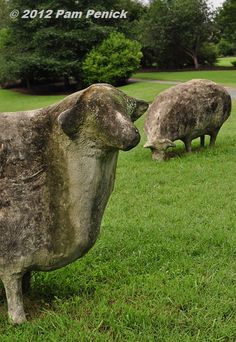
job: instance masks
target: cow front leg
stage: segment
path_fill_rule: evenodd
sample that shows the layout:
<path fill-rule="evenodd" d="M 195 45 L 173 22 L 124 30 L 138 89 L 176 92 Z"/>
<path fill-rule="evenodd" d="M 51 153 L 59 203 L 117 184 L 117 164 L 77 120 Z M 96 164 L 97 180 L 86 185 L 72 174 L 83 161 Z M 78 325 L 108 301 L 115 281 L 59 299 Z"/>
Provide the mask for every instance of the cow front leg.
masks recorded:
<path fill-rule="evenodd" d="M 9 318 L 11 323 L 18 324 L 20 324 L 26 321 L 26 318 L 23 305 L 22 286 L 22 274 L 13 274 L 2 278 L 3 283 L 5 288 L 6 295 L 8 308 L 8 312 Z"/>

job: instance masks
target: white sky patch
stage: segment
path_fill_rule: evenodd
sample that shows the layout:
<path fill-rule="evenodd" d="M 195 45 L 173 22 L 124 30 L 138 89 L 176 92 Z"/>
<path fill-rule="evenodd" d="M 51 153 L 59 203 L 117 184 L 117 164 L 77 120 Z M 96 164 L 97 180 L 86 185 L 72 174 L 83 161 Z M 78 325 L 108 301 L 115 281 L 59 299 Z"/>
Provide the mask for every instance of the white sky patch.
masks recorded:
<path fill-rule="evenodd" d="M 225 0 L 208 0 L 208 3 L 213 5 L 214 9 L 215 8 L 221 7 Z"/>
<path fill-rule="evenodd" d="M 225 0 L 207 0 L 209 4 L 212 4 L 213 8 L 217 8 L 221 6 L 223 5 L 221 4 L 223 4 Z M 139 1 L 146 4 L 150 2 L 150 0 L 141 0 Z"/>

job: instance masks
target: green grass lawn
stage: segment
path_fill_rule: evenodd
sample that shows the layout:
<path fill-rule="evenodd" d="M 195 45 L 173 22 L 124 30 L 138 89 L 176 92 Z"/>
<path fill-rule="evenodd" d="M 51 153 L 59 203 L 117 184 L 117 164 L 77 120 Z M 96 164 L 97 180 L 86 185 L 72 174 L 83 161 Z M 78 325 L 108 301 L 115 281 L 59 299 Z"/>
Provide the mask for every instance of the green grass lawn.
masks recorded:
<path fill-rule="evenodd" d="M 232 66 L 231 62 L 236 61 L 236 56 L 231 57 L 233 56 L 229 57 L 224 57 L 218 58 L 217 62 L 216 63 L 217 66 L 229 67 L 233 67 Z"/>
<path fill-rule="evenodd" d="M 60 95 L 47 96 L 27 95 L 15 92 L 8 90 L 0 90 L 0 112 L 8 111 L 27 110 L 35 109 L 47 106 L 61 100 L 61 99 L 66 96 Z M 170 87 L 170 85 L 157 84 L 153 83 L 144 82 L 140 83 L 136 83 L 127 85 L 119 88 L 121 89 L 131 96 L 135 96 L 138 98 L 151 102 L 158 93 Z"/>
<path fill-rule="evenodd" d="M 7 323 L 6 306 L 5 298 L 1 296 L 0 323 L 0 342 L 31 341 L 70 342 L 123 341 L 140 342 L 217 342 L 236 342 L 236 205 L 235 201 L 236 187 L 235 177 L 236 159 L 236 102 L 234 102 L 232 115 L 220 131 L 215 148 L 199 150 L 199 141 L 194 142 L 194 152 L 188 155 L 182 154 L 183 146 L 180 142 L 174 151 L 177 156 L 164 163 L 152 162 L 149 150 L 142 148 L 145 141 L 143 130 L 144 117 L 138 120 L 137 125 L 142 135 L 142 140 L 138 147 L 128 152 L 121 152 L 119 157 L 115 188 L 104 216 L 100 238 L 93 249 L 82 259 L 58 271 L 34 274 L 31 295 L 26 301 L 26 310 L 30 321 L 18 327 L 13 327 Z M 13 110 L 39 107 L 54 102 L 58 98 L 28 96 L 0 90 L 0 110 Z M 131 95 L 149 100 L 161 90 L 155 83 L 149 88 L 145 85 L 142 92 L 140 84 L 132 84 L 122 88 Z"/>
<path fill-rule="evenodd" d="M 7 111 L 11 111 L 28 110 L 40 108 L 54 103 L 61 100 L 64 96 L 62 95 L 56 95 L 48 96 L 44 95 L 40 96 L 32 95 L 27 95 L 19 93 L 19 92 L 7 90 L 2 90 L 1 88 L 0 93 L 0 112 Z"/>
<path fill-rule="evenodd" d="M 187 81 L 193 79 L 208 79 L 213 81 L 219 83 L 229 86 L 236 87 L 236 70 L 215 70 L 211 71 L 190 71 L 168 72 L 149 72 L 135 73 L 132 77 L 140 78 L 148 80 L 154 80 L 175 81 Z"/>
<path fill-rule="evenodd" d="M 119 88 L 128 94 L 129 96 L 133 96 L 147 101 L 152 102 L 156 95 L 170 87 L 170 85 L 161 84 L 155 83 L 142 82 L 138 83 L 130 84 Z"/>

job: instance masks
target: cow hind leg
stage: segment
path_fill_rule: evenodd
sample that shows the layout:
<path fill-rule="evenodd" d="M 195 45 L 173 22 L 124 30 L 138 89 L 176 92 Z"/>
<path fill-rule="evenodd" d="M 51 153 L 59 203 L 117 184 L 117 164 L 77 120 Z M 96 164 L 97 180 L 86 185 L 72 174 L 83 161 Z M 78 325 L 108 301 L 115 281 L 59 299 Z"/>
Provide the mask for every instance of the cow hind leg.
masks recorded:
<path fill-rule="evenodd" d="M 205 135 L 201 135 L 203 136 L 200 136 L 200 143 L 201 147 L 204 147 L 205 143 Z"/>
<path fill-rule="evenodd" d="M 191 140 L 187 139 L 184 141 L 186 152 L 191 152 L 192 149 L 191 144 Z"/>
<path fill-rule="evenodd" d="M 212 133 L 211 131 L 210 138 L 210 145 L 211 147 L 215 145 L 215 143 L 219 130 L 220 129 L 215 129 Z"/>
<path fill-rule="evenodd" d="M 4 276 L 2 279 L 5 289 L 8 307 L 8 312 L 9 318 L 11 323 L 16 324 L 20 324 L 26 321 L 26 318 L 23 305 L 22 286 L 22 274 L 10 274 L 12 275 Z"/>

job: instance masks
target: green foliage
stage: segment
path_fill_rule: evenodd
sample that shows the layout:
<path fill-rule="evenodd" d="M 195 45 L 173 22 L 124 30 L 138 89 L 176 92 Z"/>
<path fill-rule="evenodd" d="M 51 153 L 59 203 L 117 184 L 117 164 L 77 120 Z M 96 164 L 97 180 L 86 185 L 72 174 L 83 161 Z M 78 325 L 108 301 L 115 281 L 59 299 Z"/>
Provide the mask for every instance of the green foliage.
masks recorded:
<path fill-rule="evenodd" d="M 231 63 L 235 68 L 236 66 L 236 60 L 234 61 L 232 61 Z"/>
<path fill-rule="evenodd" d="M 8 1 L 4 0 L 1 0 L 0 3 L 0 29 L 6 27 L 9 21 L 9 14 Z"/>
<path fill-rule="evenodd" d="M 218 14 L 216 18 L 216 23 L 217 21 L 220 31 L 220 33 L 221 37 L 225 38 L 228 42 L 232 43 L 234 47 L 234 52 L 236 49 L 236 1 L 234 0 L 225 0 L 221 9 L 220 9 Z"/>
<path fill-rule="evenodd" d="M 186 59 L 180 50 L 179 45 L 173 38 L 173 34 L 174 34 L 171 23 L 172 21 L 171 14 L 171 10 L 168 1 L 157 0 L 152 2 L 146 15 L 141 22 L 140 31 L 140 40 L 143 47 L 142 51 L 144 56 L 143 61 L 144 66 L 152 66 L 153 64 L 157 64 L 159 68 L 170 68 L 181 67 L 184 63 Z"/>
<path fill-rule="evenodd" d="M 86 19 L 85 14 L 79 19 L 67 19 L 63 18 L 57 19 L 52 15 L 51 19 L 42 19 L 38 18 L 30 19 L 21 19 L 20 17 L 10 22 L 9 27 L 10 35 L 5 47 L 5 51 L 2 54 L 4 74 L 5 79 L 7 75 L 21 78 L 29 83 L 35 80 L 68 79 L 72 77 L 77 80 L 81 80 L 81 64 L 86 54 L 95 46 L 101 43 L 112 32 L 118 30 L 125 33 L 132 38 L 134 37 L 138 19 L 143 13 L 143 6 L 138 2 L 130 0 L 108 1 L 93 0 L 88 3 L 85 1 L 68 1 L 62 0 L 58 1 L 50 0 L 52 1 L 42 0 L 37 2 L 18 0 L 9 0 L 10 9 L 17 8 L 22 15 L 24 8 L 43 10 L 51 9 L 55 12 L 59 9 L 65 9 L 69 11 L 80 11 L 86 14 L 87 9 L 91 9 L 102 11 L 111 9 L 116 10 L 124 9 L 129 11 L 129 16 L 126 20 L 110 19 Z M 14 68 L 14 72 L 9 72 L 8 61 Z"/>
<path fill-rule="evenodd" d="M 236 50 L 236 45 L 223 38 L 222 37 L 217 45 L 218 53 L 221 56 L 233 56 L 235 54 Z"/>
<path fill-rule="evenodd" d="M 13 62 L 11 58 L 7 58 L 6 53 L 8 47 L 8 43 L 10 39 L 10 30 L 6 28 L 2 28 L 1 30 L 0 28 L 0 83 L 3 84 L 8 81 L 15 81 L 17 78 L 16 66 L 17 66 L 15 62 Z M 9 51 L 11 50 L 11 46 L 9 46 Z"/>
<path fill-rule="evenodd" d="M 123 84 L 132 74 L 135 71 L 139 68 L 142 55 L 141 50 L 141 46 L 138 42 L 129 40 L 122 33 L 113 33 L 97 47 L 90 51 L 84 61 L 82 67 L 84 81 L 88 84 L 99 82 L 112 83 L 110 84 L 116 85 Z"/>
<path fill-rule="evenodd" d="M 0 52 L 3 49 L 6 44 L 6 43 L 8 39 L 9 31 L 7 28 L 3 28 L 1 29 L 0 30 Z"/>
<path fill-rule="evenodd" d="M 153 55 L 159 67 L 168 67 L 170 68 L 183 66 L 189 63 L 189 59 L 196 68 L 198 68 L 198 59 L 200 51 L 204 44 L 212 37 L 214 30 L 212 19 L 212 13 L 206 0 L 177 0 L 173 1 L 159 0 L 152 1 L 148 12 L 143 21 L 140 35 L 143 46 L 148 49 L 150 56 L 150 50 L 153 51 Z"/>
<path fill-rule="evenodd" d="M 213 43 L 204 43 L 199 50 L 199 60 L 200 64 L 213 65 L 216 63 L 218 53 L 216 45 Z"/>

